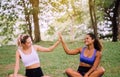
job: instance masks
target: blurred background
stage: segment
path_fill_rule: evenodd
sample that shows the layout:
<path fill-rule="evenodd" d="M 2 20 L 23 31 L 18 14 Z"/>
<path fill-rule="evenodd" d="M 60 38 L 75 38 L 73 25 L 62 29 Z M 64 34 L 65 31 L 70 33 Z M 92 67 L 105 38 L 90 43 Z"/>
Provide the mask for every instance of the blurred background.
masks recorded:
<path fill-rule="evenodd" d="M 58 32 L 61 32 L 65 38 L 66 40 L 73 41 L 77 41 L 83 39 L 85 34 L 89 32 L 93 32 L 95 35 L 101 39 L 107 40 L 108 41 L 112 41 L 116 42 L 120 40 L 120 0 L 0 0 L 0 46 L 8 44 L 11 45 L 11 44 L 15 44 L 15 40 L 19 34 L 25 33 L 30 35 L 32 39 L 34 42 L 47 41 L 53 41 L 57 39 L 58 37 Z"/>

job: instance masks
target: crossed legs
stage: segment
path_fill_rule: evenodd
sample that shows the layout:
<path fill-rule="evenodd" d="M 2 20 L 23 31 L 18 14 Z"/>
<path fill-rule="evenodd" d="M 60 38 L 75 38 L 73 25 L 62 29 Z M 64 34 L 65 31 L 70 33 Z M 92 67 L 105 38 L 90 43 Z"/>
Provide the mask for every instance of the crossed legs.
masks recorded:
<path fill-rule="evenodd" d="M 89 77 L 100 77 L 104 74 L 105 70 L 103 67 L 98 67 L 95 71 L 90 74 Z M 69 77 L 83 77 L 81 74 L 76 71 L 72 70 L 74 69 L 68 68 L 65 72 L 68 76 Z M 18 74 L 17 77 L 27 77 L 20 74 Z M 12 73 L 11 75 L 7 76 L 10 77 L 14 77 Z M 45 77 L 51 77 L 49 76 L 42 76 Z"/>
<path fill-rule="evenodd" d="M 95 71 L 90 74 L 89 77 L 100 77 L 104 74 L 105 70 L 103 67 L 98 67 Z M 72 70 L 74 69 L 68 68 L 65 72 L 68 76 L 69 77 L 83 77 L 81 74 L 76 71 Z"/>
<path fill-rule="evenodd" d="M 72 70 L 74 69 L 68 68 L 65 72 L 68 76 L 69 77 L 82 77 L 82 75 L 76 71 Z"/>
<path fill-rule="evenodd" d="M 100 77 L 104 74 L 105 70 L 103 67 L 99 67 L 92 73 L 91 73 L 89 77 Z"/>

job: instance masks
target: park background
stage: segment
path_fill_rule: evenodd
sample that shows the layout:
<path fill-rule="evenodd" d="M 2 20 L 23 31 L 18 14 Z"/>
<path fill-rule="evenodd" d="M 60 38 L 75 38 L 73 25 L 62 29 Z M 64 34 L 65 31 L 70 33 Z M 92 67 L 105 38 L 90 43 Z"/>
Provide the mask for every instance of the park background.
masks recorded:
<path fill-rule="evenodd" d="M 104 48 L 103 49 L 103 54 L 101 62 L 101 64 L 105 69 L 106 71 L 103 77 L 119 77 L 120 75 L 120 43 L 120 0 L 0 0 L 0 77 L 6 77 L 14 71 L 15 56 L 15 52 L 17 48 L 16 43 L 16 38 L 17 38 L 19 34 L 23 34 L 24 33 L 29 34 L 34 44 L 36 44 L 47 47 L 51 46 L 58 38 L 58 32 L 62 33 L 63 37 L 70 49 L 74 49 L 84 45 L 83 41 L 85 34 L 89 32 L 93 32 L 100 40 L 103 44 Z M 67 77 L 64 72 L 65 70 L 66 69 L 70 67 L 74 69 L 77 69 L 79 62 L 79 55 L 75 55 L 75 56 L 65 54 L 65 53 L 60 43 L 60 45 L 52 52 L 48 53 L 44 53 L 42 52 L 38 53 L 41 61 L 41 66 L 43 70 L 44 73 L 53 77 Z M 19 73 L 24 75 L 24 67 L 21 61 L 21 67 Z"/>

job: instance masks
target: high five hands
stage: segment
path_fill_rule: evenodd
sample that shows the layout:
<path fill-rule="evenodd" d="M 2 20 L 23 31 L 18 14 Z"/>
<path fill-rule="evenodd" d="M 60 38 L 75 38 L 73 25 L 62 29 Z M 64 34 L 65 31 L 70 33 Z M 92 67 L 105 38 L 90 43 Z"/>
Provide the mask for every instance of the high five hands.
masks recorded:
<path fill-rule="evenodd" d="M 60 33 L 58 33 L 59 37 L 59 40 L 62 42 L 63 41 L 62 34 Z"/>

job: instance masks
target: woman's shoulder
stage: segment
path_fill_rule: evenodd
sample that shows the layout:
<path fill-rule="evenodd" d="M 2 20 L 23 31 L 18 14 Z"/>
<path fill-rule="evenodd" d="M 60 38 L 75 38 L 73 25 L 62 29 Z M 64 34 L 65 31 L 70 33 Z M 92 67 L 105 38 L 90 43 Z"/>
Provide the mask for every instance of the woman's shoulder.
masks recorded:
<path fill-rule="evenodd" d="M 32 45 L 32 47 L 36 48 L 40 45 L 33 44 L 35 45 Z"/>
<path fill-rule="evenodd" d="M 16 50 L 16 57 L 18 54 L 19 58 L 21 53 L 22 55 L 22 53 L 19 48 Z"/>
<path fill-rule="evenodd" d="M 102 52 L 97 50 L 96 55 L 97 56 L 102 56 Z"/>
<path fill-rule="evenodd" d="M 32 45 L 32 46 L 36 51 L 38 49 L 39 45 Z"/>
<path fill-rule="evenodd" d="M 80 47 L 76 49 L 79 50 L 80 54 L 81 53 L 84 47 Z"/>
<path fill-rule="evenodd" d="M 17 48 L 16 53 L 20 53 L 21 51 L 21 49 L 19 48 Z"/>

